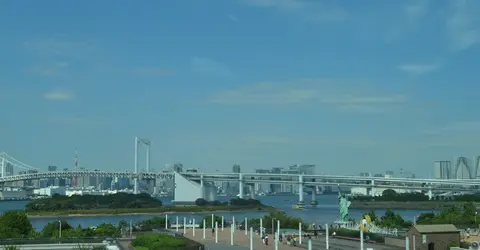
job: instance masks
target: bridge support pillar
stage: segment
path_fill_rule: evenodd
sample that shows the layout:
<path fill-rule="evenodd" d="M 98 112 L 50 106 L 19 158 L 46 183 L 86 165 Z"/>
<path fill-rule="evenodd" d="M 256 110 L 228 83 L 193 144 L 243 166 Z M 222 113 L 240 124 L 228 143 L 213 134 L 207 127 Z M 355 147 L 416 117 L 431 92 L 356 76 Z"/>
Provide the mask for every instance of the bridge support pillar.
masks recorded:
<path fill-rule="evenodd" d="M 304 195 L 303 186 L 304 184 L 303 179 L 303 175 L 299 175 L 299 184 L 298 188 L 299 196 L 299 200 L 297 204 L 297 205 L 302 206 L 304 206 Z"/>
<path fill-rule="evenodd" d="M 311 200 L 312 198 L 311 205 L 313 206 L 317 206 L 318 204 L 318 202 L 316 200 L 317 191 L 317 187 L 315 186 L 313 186 L 312 189 L 312 195 Z"/>
<path fill-rule="evenodd" d="M 204 199 L 205 199 L 205 195 L 204 182 L 204 177 L 202 174 L 200 177 L 200 187 L 202 191 L 201 192 L 201 198 Z"/>
<path fill-rule="evenodd" d="M 240 172 L 239 175 L 239 198 L 242 199 L 244 198 L 244 187 L 243 176 Z"/>
<path fill-rule="evenodd" d="M 372 179 L 371 184 L 370 194 L 373 198 L 374 197 L 376 192 L 375 187 L 375 181 L 373 180 Z"/>
<path fill-rule="evenodd" d="M 1 176 L 0 177 L 5 177 L 5 155 L 4 153 L 0 153 L 0 167 L 1 173 L 0 171 Z"/>
<path fill-rule="evenodd" d="M 251 184 L 253 185 L 249 185 L 250 193 L 250 199 L 255 199 L 255 184 Z"/>

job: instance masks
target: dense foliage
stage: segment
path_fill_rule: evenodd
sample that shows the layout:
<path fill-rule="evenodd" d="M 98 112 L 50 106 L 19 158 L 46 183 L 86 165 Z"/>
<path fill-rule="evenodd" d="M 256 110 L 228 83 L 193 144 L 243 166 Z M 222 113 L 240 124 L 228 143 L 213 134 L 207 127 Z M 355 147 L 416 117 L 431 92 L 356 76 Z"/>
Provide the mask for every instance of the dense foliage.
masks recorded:
<path fill-rule="evenodd" d="M 169 235 L 159 234 L 146 234 L 142 235 L 138 235 L 134 241 L 132 241 L 132 245 L 137 249 L 160 250 L 165 250 L 188 249 L 199 249 L 199 244 L 184 238 L 177 237 Z"/>
<path fill-rule="evenodd" d="M 161 229 L 165 228 L 166 219 L 163 215 L 163 217 L 154 217 L 150 219 L 147 219 L 137 223 L 135 228 L 139 231 L 150 231 L 154 229 Z M 168 219 L 168 226 L 170 227 L 171 222 Z"/>
<path fill-rule="evenodd" d="M 53 221 L 47 224 L 41 231 L 37 232 L 34 230 L 30 221 L 24 211 L 19 210 L 17 211 L 9 211 L 0 216 L 0 238 L 32 238 L 36 237 L 51 238 L 60 238 L 60 223 L 61 225 L 61 237 L 116 237 L 120 236 L 122 224 L 118 226 L 105 223 L 93 228 L 83 228 L 79 227 L 75 228 L 70 225 L 64 220 L 58 221 Z"/>
<path fill-rule="evenodd" d="M 19 210 L 16 211 L 8 211 L 3 214 L 0 218 L 0 238 L 24 238 L 29 236 L 33 233 L 33 228 L 31 223 L 25 212 Z"/>
<path fill-rule="evenodd" d="M 366 202 L 371 201 L 382 201 L 405 202 L 427 202 L 431 201 L 438 202 L 439 200 L 443 201 L 466 202 L 480 202 L 480 194 L 469 194 L 452 196 L 442 197 L 433 197 L 432 201 L 428 199 L 430 198 L 424 192 L 420 192 L 398 193 L 392 189 L 387 189 L 383 191 L 381 196 L 374 196 L 376 197 L 369 196 L 352 196 L 352 201 Z"/>
<path fill-rule="evenodd" d="M 246 199 L 236 198 L 232 199 L 228 202 L 224 202 L 216 201 L 210 202 L 202 198 L 200 198 L 195 201 L 196 206 L 229 206 L 227 205 L 238 207 L 238 206 L 242 206 L 247 207 L 245 206 L 252 207 L 262 207 L 263 205 L 259 200 L 253 199 Z"/>
<path fill-rule="evenodd" d="M 384 215 L 379 218 L 372 209 L 369 213 L 365 214 L 368 215 L 373 223 L 378 226 L 386 228 L 408 228 L 412 226 L 412 222 L 410 221 L 405 220 L 398 214 L 389 209 L 387 209 Z"/>
<path fill-rule="evenodd" d="M 473 203 L 466 203 L 461 207 L 456 206 L 443 210 L 439 214 L 432 213 L 422 213 L 417 219 L 417 224 L 451 224 L 464 226 L 468 225 L 472 225 L 476 224 L 476 207 Z"/>
<path fill-rule="evenodd" d="M 197 206 L 227 206 L 228 204 L 228 202 L 213 201 L 213 202 L 208 201 L 202 198 L 200 198 L 196 200 L 195 203 Z"/>
<path fill-rule="evenodd" d="M 26 211 L 45 211 L 68 210 L 81 210 L 104 209 L 138 208 L 153 208 L 162 206 L 162 202 L 159 200 L 154 198 L 147 194 L 115 193 L 117 194 L 105 195 L 79 195 L 67 196 L 55 195 L 50 198 L 39 199 L 29 202 L 26 206 Z"/>
<path fill-rule="evenodd" d="M 206 216 L 204 216 L 204 217 L 201 221 L 197 222 L 202 229 L 203 225 L 203 221 L 205 221 L 206 222 L 205 227 L 208 228 L 212 228 L 212 216 L 210 215 Z M 218 224 L 219 229 L 221 226 L 222 221 L 222 217 L 220 216 L 216 216 L 214 215 L 213 223 L 213 227 L 215 227 L 215 222 L 219 223 Z M 225 217 L 224 219 L 224 227 L 226 227 L 228 226 L 225 220 Z"/>
<path fill-rule="evenodd" d="M 331 227 L 330 232 L 335 232 L 336 236 L 352 238 L 360 238 L 360 236 L 359 231 L 355 230 L 351 230 L 342 228 L 332 228 Z M 380 243 L 384 243 L 384 238 L 386 238 L 382 235 L 369 232 L 365 232 L 364 235 L 364 239 L 368 239 L 375 242 Z"/>
<path fill-rule="evenodd" d="M 272 221 L 274 224 L 274 228 L 278 227 L 277 226 L 277 221 L 280 221 L 280 227 L 283 229 L 298 229 L 299 225 L 299 223 L 302 223 L 302 228 L 305 230 L 308 226 L 307 224 L 303 222 L 300 218 L 287 215 L 285 212 L 271 212 L 263 217 L 262 222 L 263 226 L 267 232 L 270 232 L 272 227 Z M 254 219 L 250 221 L 249 220 L 250 225 L 255 227 L 255 225 L 259 225 L 259 219 Z"/>

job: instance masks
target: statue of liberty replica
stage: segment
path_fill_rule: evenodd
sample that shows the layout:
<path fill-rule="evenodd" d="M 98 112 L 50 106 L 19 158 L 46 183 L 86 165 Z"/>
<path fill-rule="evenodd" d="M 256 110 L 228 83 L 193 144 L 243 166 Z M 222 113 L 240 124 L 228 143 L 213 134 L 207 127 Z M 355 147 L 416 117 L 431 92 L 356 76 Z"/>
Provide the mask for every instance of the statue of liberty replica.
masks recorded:
<path fill-rule="evenodd" d="M 344 223 L 348 221 L 348 209 L 351 203 L 345 196 L 345 195 L 341 193 L 339 185 L 338 186 L 338 193 L 339 205 L 340 223 Z"/>

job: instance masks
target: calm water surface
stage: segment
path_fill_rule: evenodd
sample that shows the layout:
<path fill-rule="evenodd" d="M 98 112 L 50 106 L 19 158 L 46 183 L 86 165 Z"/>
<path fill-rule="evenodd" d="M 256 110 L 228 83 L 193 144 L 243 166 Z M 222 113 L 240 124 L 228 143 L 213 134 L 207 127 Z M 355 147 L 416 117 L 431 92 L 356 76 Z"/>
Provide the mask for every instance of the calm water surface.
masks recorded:
<path fill-rule="evenodd" d="M 290 207 L 296 203 L 298 196 L 261 196 L 257 197 L 263 204 L 270 205 L 285 211 L 289 215 L 302 218 L 305 222 L 320 224 L 330 223 L 338 219 L 338 200 L 336 195 L 325 195 L 317 196 L 318 205 L 316 208 L 308 207 L 303 210 L 295 210 Z M 69 218 L 64 218 L 73 226 L 81 225 L 83 227 L 95 226 L 101 223 L 111 223 L 116 224 L 122 220 L 136 222 L 154 217 L 155 216 L 125 216 L 120 216 L 77 217 Z M 234 215 L 237 220 L 242 220 L 246 217 L 251 218 L 258 218 L 263 217 L 266 213 L 258 212 L 226 212 L 224 213 L 215 213 L 219 216 L 225 216 L 225 220 L 231 221 Z M 10 210 L 23 210 L 28 201 L 6 201 L 0 203 L 0 213 Z M 195 214 L 187 213 L 173 214 L 168 216 L 175 221 L 177 215 L 181 223 L 186 216 L 187 221 L 194 219 L 197 221 L 201 220 L 205 215 L 209 215 L 212 213 L 199 213 Z M 394 210 L 407 220 L 411 220 L 416 216 L 423 212 L 428 212 L 425 210 Z M 43 228 L 48 222 L 56 220 L 51 218 L 32 218 L 31 220 L 34 227 L 39 230 Z M 349 209 L 350 217 L 359 220 L 363 214 L 369 211 L 365 209 Z M 385 209 L 375 209 L 376 214 L 381 216 L 385 213 Z M 233 197 L 219 197 L 219 200 L 224 201 L 230 200 Z M 171 204 L 170 199 L 162 199 L 165 205 Z M 305 203 L 309 203 L 309 196 L 305 196 Z"/>

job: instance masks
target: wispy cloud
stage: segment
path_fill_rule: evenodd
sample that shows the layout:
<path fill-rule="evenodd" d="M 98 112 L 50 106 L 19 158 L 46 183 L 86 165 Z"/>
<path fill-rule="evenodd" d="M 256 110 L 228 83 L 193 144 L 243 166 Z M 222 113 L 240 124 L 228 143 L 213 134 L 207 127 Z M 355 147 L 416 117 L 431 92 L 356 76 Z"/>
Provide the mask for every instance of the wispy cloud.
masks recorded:
<path fill-rule="evenodd" d="M 62 74 L 64 70 L 65 69 L 69 66 L 69 62 L 56 62 L 58 63 L 51 64 L 47 64 L 45 65 L 32 67 L 29 71 L 30 73 L 42 76 L 57 76 Z"/>
<path fill-rule="evenodd" d="M 386 41 L 393 41 L 400 40 L 410 33 L 414 32 L 419 30 L 424 18 L 426 17 L 429 12 L 429 0 L 416 0 L 414 1 L 406 1 L 406 3 L 402 2 L 403 8 L 399 8 L 400 13 L 400 17 L 395 18 L 395 21 L 392 25 L 388 30 L 386 34 Z"/>
<path fill-rule="evenodd" d="M 480 42 L 480 19 L 478 14 L 480 11 L 480 2 L 475 0 L 472 1 L 468 0 L 459 0 L 448 2 L 452 5 L 451 8 L 452 10 L 446 21 L 446 26 L 447 34 L 450 40 L 452 50 L 457 51 L 465 50 L 476 44 Z"/>
<path fill-rule="evenodd" d="M 134 69 L 134 73 L 145 76 L 162 76 L 171 75 L 175 72 L 173 70 L 161 68 L 136 68 L 138 69 Z"/>
<path fill-rule="evenodd" d="M 57 91 L 53 91 L 45 93 L 43 96 L 44 99 L 54 101 L 65 101 L 74 99 L 75 97 L 72 92 L 62 91 L 55 90 Z"/>
<path fill-rule="evenodd" d="M 297 0 L 239 0 L 240 2 L 248 5 L 257 7 L 270 8 L 277 11 L 292 15 L 301 20 L 315 23 L 336 22 L 340 22 L 345 20 L 348 18 L 348 14 L 346 10 L 335 4 L 336 3 L 331 1 Z"/>
<path fill-rule="evenodd" d="M 203 75 L 221 77 L 229 77 L 233 75 L 232 71 L 226 66 L 214 60 L 209 58 L 193 57 L 191 61 L 191 63 L 192 71 L 199 74 Z"/>
<path fill-rule="evenodd" d="M 406 64 L 398 66 L 398 69 L 407 73 L 412 74 L 419 75 L 431 72 L 437 70 L 440 66 L 440 64 Z"/>
<path fill-rule="evenodd" d="M 260 83 L 241 88 L 224 91 L 213 95 L 211 99 L 212 103 L 227 105 L 294 105 L 307 104 L 332 107 L 339 110 L 361 112 L 378 112 L 392 105 L 396 105 L 407 102 L 407 98 L 401 94 L 369 90 L 368 92 L 365 87 L 361 87 L 356 80 L 331 79 L 301 79 L 295 81 L 284 83 Z"/>

